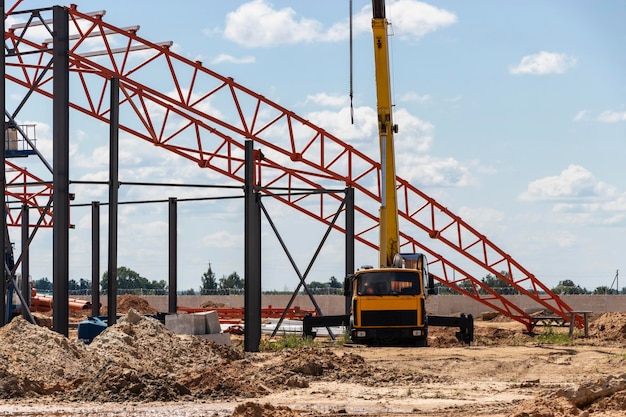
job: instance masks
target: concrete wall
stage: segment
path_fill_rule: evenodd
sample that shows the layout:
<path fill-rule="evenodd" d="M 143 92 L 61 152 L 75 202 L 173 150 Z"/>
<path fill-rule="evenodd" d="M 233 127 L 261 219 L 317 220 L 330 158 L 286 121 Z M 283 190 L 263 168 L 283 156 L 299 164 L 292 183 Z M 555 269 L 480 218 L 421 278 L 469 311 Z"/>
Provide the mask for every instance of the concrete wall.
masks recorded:
<path fill-rule="evenodd" d="M 619 312 L 626 311 L 626 295 L 563 295 L 559 298 L 574 311 L 582 312 L 587 311 L 597 314 L 601 314 L 607 312 Z M 429 297 L 427 303 L 427 308 L 430 313 L 436 315 L 448 315 L 462 313 L 471 314 L 475 316 L 493 309 L 468 297 L 459 295 L 452 295 L 448 296 L 437 296 Z M 506 296 L 505 297 L 523 310 L 530 313 L 545 308 L 526 296 L 518 295 Z"/>
<path fill-rule="evenodd" d="M 595 314 L 601 314 L 607 312 L 621 312 L 626 311 L 626 295 L 564 295 L 560 298 L 575 311 L 589 311 Z M 491 311 L 489 307 L 468 297 L 460 295 L 447 295 L 443 296 L 430 296 L 427 301 L 427 311 L 434 315 L 449 315 L 462 313 L 471 314 L 477 316 L 484 312 Z M 218 303 L 222 303 L 229 307 L 244 307 L 244 297 L 240 295 L 232 295 L 230 296 L 178 296 L 178 305 L 188 307 L 199 307 L 208 300 Z M 319 295 L 314 298 L 324 315 L 332 315 L 343 314 L 345 301 L 343 296 L 335 295 Z M 533 312 L 542 307 L 526 296 L 506 296 L 513 304 L 528 312 Z M 262 307 L 270 306 L 280 308 L 286 307 L 290 297 L 289 295 L 262 295 Z M 167 296 L 143 296 L 147 301 L 159 311 L 167 312 L 168 302 Z M 313 311 L 314 307 L 307 295 L 298 295 L 291 306 Z M 106 297 L 102 297 L 102 304 L 106 305 L 107 301 Z M 85 299 L 90 297 L 79 297 Z"/>

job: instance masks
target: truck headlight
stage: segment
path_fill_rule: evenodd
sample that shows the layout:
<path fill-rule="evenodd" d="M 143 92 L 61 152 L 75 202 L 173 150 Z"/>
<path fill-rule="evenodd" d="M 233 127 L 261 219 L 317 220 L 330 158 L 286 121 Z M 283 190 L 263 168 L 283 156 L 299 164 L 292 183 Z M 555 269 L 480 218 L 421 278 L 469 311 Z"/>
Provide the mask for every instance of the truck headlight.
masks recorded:
<path fill-rule="evenodd" d="M 422 336 L 422 330 L 413 330 L 412 332 L 413 336 Z"/>
<path fill-rule="evenodd" d="M 361 338 L 367 337 L 366 336 L 366 331 L 362 330 L 359 330 L 355 332 L 355 336 Z"/>

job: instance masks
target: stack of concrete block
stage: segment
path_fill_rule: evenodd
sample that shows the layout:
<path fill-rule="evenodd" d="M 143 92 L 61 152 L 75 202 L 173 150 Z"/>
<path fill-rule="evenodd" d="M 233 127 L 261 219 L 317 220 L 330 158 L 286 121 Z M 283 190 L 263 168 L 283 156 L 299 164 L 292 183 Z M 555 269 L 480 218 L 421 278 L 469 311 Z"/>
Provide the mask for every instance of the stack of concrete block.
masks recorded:
<path fill-rule="evenodd" d="M 217 311 L 208 311 L 199 313 L 187 314 L 171 314 L 165 316 L 165 326 L 170 330 L 178 334 L 185 334 L 196 335 L 223 345 L 231 346 L 230 333 L 221 333 L 221 328 Z"/>

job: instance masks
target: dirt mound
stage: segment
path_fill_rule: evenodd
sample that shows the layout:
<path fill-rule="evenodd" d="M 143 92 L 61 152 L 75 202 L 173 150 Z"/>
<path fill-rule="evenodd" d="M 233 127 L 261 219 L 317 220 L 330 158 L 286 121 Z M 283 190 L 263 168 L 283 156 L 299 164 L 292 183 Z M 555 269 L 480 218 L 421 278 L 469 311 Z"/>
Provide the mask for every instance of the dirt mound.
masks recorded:
<path fill-rule="evenodd" d="M 586 410 L 592 413 L 599 413 L 603 411 L 609 410 L 614 411 L 623 411 L 622 415 L 626 415 L 626 391 L 620 391 L 608 397 L 603 398 L 592 405 Z"/>
<path fill-rule="evenodd" d="M 3 398 L 26 397 L 42 394 L 50 394 L 72 389 L 84 379 L 88 377 L 91 366 L 90 356 L 84 344 L 76 341 L 71 341 L 58 333 L 54 332 L 47 328 L 33 325 L 21 317 L 16 317 L 8 324 L 0 329 L 0 394 Z"/>
<path fill-rule="evenodd" d="M 121 314 L 127 314 L 131 308 L 137 312 L 141 314 L 157 314 L 158 310 L 150 305 L 144 298 L 135 295 L 127 294 L 121 296 L 117 298 L 117 312 Z"/>
<path fill-rule="evenodd" d="M 246 403 L 238 405 L 234 410 L 231 416 L 234 417 L 299 417 L 302 415 L 294 411 L 287 407 L 278 406 L 276 407 L 268 403 L 262 404 L 247 402 Z"/>
<path fill-rule="evenodd" d="M 564 417 L 577 416 L 581 414 L 581 410 L 580 410 L 566 399 L 561 397 L 551 398 L 538 397 L 534 399 L 525 401 L 518 405 L 513 413 L 508 417 Z"/>
<path fill-rule="evenodd" d="M 476 326 L 474 329 L 474 346 L 489 346 L 516 345 L 522 342 L 531 340 L 530 336 L 524 334 L 517 330 L 508 329 L 496 327 L 484 327 Z M 445 327 L 429 327 L 428 346 L 434 348 L 457 347 L 465 345 L 457 339 L 456 334 L 459 328 Z"/>
<path fill-rule="evenodd" d="M 305 347 L 298 349 L 288 349 L 280 353 L 279 358 L 263 367 L 263 372 L 273 376 L 271 383 L 275 385 L 283 385 L 287 387 L 306 387 L 311 381 L 333 381 L 353 383 L 369 386 L 386 386 L 401 383 L 412 383 L 443 382 L 447 378 L 443 376 L 427 376 L 412 370 L 391 369 L 369 365 L 362 356 L 351 353 L 338 354 L 332 351 L 321 348 Z"/>
<path fill-rule="evenodd" d="M 129 313 L 94 339 L 87 349 L 101 364 L 96 373 L 76 392 L 72 393 L 71 399 L 119 401 L 133 400 L 148 401 L 170 401 L 191 393 L 190 389 L 178 381 L 180 375 L 191 369 L 205 368 L 215 370 L 225 358 L 242 358 L 242 353 L 191 335 L 178 335 L 165 328 L 158 320 L 141 316 L 131 309 Z"/>
<path fill-rule="evenodd" d="M 221 308 L 226 307 L 226 304 L 222 303 L 215 302 L 210 300 L 208 300 L 201 304 L 202 309 L 203 308 Z"/>
<path fill-rule="evenodd" d="M 53 394 L 68 400 L 105 401 L 173 401 L 189 395 L 202 396 L 201 389 L 194 392 L 185 385 L 181 375 L 190 370 L 211 370 L 213 375 L 222 373 L 214 371 L 230 361 L 241 361 L 244 356 L 242 352 L 225 346 L 220 346 L 196 336 L 174 334 L 157 320 L 141 316 L 131 309 L 129 313 L 99 335 L 87 346 L 78 341 L 73 341 L 49 329 L 31 324 L 19 316 L 0 330 L 0 398 L 14 398 Z M 232 395 L 218 387 L 217 397 L 228 398 Z M 240 379 L 234 378 L 233 385 L 238 387 Z"/>
<path fill-rule="evenodd" d="M 603 340 L 618 341 L 622 341 L 626 340 L 626 312 L 611 312 L 609 313 L 605 313 L 592 320 L 589 324 L 589 333 L 590 337 L 594 337 Z"/>
<path fill-rule="evenodd" d="M 626 374 L 619 377 L 609 376 L 593 381 L 584 382 L 576 388 L 556 391 L 547 396 L 541 396 L 521 403 L 510 417 L 564 417 L 603 412 L 617 412 L 626 410 Z"/>

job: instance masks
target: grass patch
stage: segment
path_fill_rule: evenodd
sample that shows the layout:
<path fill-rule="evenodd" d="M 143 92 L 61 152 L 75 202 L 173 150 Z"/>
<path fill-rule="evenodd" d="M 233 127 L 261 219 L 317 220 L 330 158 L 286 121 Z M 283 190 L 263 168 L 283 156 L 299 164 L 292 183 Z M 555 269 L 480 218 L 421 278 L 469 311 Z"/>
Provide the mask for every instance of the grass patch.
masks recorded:
<path fill-rule="evenodd" d="M 320 347 L 321 345 L 317 342 L 315 342 L 311 337 L 303 338 L 298 335 L 284 335 L 272 340 L 261 340 L 259 347 L 259 351 L 277 351 L 285 349 L 295 349 L 303 347 Z"/>
<path fill-rule="evenodd" d="M 547 332 L 537 335 L 537 343 L 547 344 L 564 345 L 569 345 L 573 344 L 573 340 L 569 336 L 567 333 L 558 333 L 551 330 Z"/>

